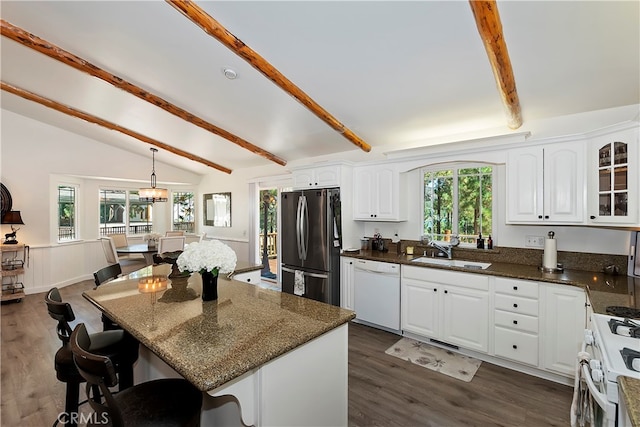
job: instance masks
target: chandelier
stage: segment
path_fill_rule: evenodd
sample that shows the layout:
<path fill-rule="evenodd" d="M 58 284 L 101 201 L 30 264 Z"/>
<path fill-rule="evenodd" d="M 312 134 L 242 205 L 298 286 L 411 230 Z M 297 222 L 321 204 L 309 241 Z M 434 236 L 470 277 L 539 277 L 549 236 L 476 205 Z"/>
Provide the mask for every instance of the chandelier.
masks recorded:
<path fill-rule="evenodd" d="M 168 199 L 168 193 L 167 189 L 161 188 L 156 188 L 155 161 L 155 154 L 158 150 L 155 148 L 150 148 L 152 153 L 153 162 L 150 185 L 151 184 L 150 188 L 143 188 L 139 189 L 139 200 L 143 202 L 148 202 L 152 203 L 157 202 L 166 202 Z"/>

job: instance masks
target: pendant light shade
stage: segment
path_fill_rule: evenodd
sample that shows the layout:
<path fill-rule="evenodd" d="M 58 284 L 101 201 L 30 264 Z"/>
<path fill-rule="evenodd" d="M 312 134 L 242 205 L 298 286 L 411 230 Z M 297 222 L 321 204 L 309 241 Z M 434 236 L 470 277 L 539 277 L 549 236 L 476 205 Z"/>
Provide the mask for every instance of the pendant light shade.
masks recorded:
<path fill-rule="evenodd" d="M 139 201 L 154 203 L 155 202 L 166 202 L 168 199 L 168 193 L 167 189 L 161 188 L 156 188 L 155 161 L 155 154 L 158 150 L 155 148 L 149 148 L 152 152 L 152 156 L 153 162 L 150 186 L 150 188 L 143 188 L 139 189 Z"/>

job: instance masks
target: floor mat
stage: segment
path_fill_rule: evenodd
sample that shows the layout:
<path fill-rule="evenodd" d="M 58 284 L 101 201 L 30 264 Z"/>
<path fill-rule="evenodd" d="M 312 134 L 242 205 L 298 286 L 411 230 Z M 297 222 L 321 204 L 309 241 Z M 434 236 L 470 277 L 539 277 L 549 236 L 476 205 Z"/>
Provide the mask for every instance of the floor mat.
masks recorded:
<path fill-rule="evenodd" d="M 386 350 L 385 353 L 412 363 L 447 375 L 466 382 L 470 382 L 481 364 L 480 360 L 476 359 L 433 346 L 408 338 L 403 338 Z"/>

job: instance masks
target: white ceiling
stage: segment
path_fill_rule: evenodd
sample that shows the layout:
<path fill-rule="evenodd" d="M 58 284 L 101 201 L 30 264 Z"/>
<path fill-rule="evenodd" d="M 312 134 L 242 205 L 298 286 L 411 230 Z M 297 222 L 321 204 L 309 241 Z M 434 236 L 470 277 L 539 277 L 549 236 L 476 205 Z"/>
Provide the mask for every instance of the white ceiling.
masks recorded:
<path fill-rule="evenodd" d="M 295 84 L 376 150 L 413 147 L 436 137 L 485 130 L 509 134 L 503 107 L 469 4 L 465 1 L 315 1 L 198 1 L 198 5 L 288 77 Z M 163 1 L 1 1 L 1 18 L 173 103 L 202 118 L 290 162 L 304 158 L 360 150 L 249 65 Z M 640 103 L 640 1 L 499 1 L 498 5 L 525 121 Z M 269 164 L 269 160 L 250 152 L 93 77 L 84 74 L 6 38 L 1 39 L 2 81 L 118 124 L 139 133 L 232 169 Z M 142 155 L 149 155 L 149 145 L 114 131 L 103 129 L 2 91 L 1 107 Z M 155 159 L 198 173 L 214 172 L 211 168 L 162 150 Z M 239 77 L 232 81 L 223 77 L 222 68 L 234 68 Z"/>

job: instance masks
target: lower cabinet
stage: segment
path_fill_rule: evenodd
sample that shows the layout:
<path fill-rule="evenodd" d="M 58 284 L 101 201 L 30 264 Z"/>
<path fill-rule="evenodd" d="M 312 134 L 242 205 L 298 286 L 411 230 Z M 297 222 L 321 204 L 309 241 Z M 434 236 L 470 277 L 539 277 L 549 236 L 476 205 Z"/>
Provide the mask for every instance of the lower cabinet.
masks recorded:
<path fill-rule="evenodd" d="M 540 284 L 545 294 L 545 303 L 543 308 L 544 316 L 545 349 L 544 354 L 543 368 L 552 371 L 574 377 L 575 371 L 576 357 L 581 348 L 587 316 L 585 292 L 581 289 L 572 286 L 549 284 Z"/>
<path fill-rule="evenodd" d="M 494 355 L 533 366 L 538 366 L 539 358 L 539 283 L 526 281 L 501 278 L 495 278 L 494 289 Z"/>
<path fill-rule="evenodd" d="M 481 352 L 488 352 L 489 286 L 488 277 L 484 276 L 418 267 L 402 266 L 401 295 L 401 321 L 403 330 Z"/>
<path fill-rule="evenodd" d="M 456 345 L 462 348 L 518 363 L 528 367 L 571 378 L 575 375 L 576 357 L 580 349 L 588 316 L 587 312 L 586 295 L 583 289 L 575 286 L 489 276 L 477 274 L 402 265 L 401 271 L 401 328 L 406 332 Z"/>

